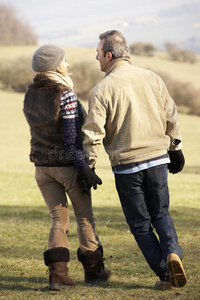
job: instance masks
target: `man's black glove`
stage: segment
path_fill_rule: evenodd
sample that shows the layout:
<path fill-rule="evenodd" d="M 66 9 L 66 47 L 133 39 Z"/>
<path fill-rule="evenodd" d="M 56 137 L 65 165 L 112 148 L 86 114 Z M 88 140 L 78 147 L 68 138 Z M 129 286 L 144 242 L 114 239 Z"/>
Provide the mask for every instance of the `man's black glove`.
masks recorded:
<path fill-rule="evenodd" d="M 90 194 L 90 190 L 92 186 L 93 188 L 96 189 L 97 189 L 97 184 L 101 185 L 102 183 L 101 179 L 95 174 L 94 170 L 88 167 L 87 169 L 80 171 L 78 171 L 77 175 L 77 179 L 80 187 L 85 194 Z"/>
<path fill-rule="evenodd" d="M 169 154 L 171 163 L 168 164 L 168 168 L 170 173 L 174 174 L 179 172 L 183 169 L 185 162 L 185 160 L 183 154 L 181 150 L 171 151 L 169 149 L 168 154 Z"/>

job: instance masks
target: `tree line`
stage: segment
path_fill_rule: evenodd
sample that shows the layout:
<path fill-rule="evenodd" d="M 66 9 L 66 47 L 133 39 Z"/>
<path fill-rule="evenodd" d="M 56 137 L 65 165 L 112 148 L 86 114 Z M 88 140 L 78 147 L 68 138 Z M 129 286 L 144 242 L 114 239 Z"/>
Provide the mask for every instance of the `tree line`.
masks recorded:
<path fill-rule="evenodd" d="M 169 42 L 166 42 L 164 46 L 166 51 L 168 54 L 170 59 L 174 61 L 183 62 L 195 63 L 197 61 L 197 57 L 196 53 L 190 50 L 186 50 L 181 48 L 174 44 Z M 129 46 L 130 50 L 130 51 L 133 55 L 137 55 L 154 56 L 154 55 L 157 50 L 155 46 L 151 43 L 135 42 Z"/>
<path fill-rule="evenodd" d="M 0 68 L 0 88 L 4 90 L 8 90 L 23 93 L 25 93 L 28 85 L 32 82 L 32 80 L 35 75 L 31 68 L 31 57 L 20 57 L 15 60 L 1 61 Z M 195 88 L 191 83 L 183 82 L 175 80 L 165 73 L 161 73 L 157 72 L 161 77 L 164 81 L 168 89 L 170 94 L 175 101 L 178 106 L 185 107 L 188 113 L 198 115 L 200 116 L 200 89 Z M 88 100 L 89 94 L 92 89 L 103 77 L 103 73 L 92 63 L 88 61 L 83 61 L 75 64 L 71 64 L 72 75 L 71 75 L 78 97 L 82 100 Z"/>

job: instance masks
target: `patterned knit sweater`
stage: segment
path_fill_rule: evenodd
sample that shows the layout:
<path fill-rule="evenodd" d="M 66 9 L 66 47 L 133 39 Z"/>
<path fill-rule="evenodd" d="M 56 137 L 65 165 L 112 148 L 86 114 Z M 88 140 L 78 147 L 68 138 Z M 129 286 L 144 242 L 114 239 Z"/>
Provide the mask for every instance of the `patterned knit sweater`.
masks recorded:
<path fill-rule="evenodd" d="M 79 114 L 79 108 L 78 101 L 77 97 L 75 93 L 71 91 L 64 91 L 61 97 L 60 105 L 62 114 L 63 135 L 64 139 L 64 145 L 66 152 L 67 156 L 69 159 L 73 159 L 75 165 L 76 165 L 77 169 L 81 170 L 85 169 L 89 166 L 88 165 L 85 161 L 83 153 L 82 144 L 80 133 Z"/>

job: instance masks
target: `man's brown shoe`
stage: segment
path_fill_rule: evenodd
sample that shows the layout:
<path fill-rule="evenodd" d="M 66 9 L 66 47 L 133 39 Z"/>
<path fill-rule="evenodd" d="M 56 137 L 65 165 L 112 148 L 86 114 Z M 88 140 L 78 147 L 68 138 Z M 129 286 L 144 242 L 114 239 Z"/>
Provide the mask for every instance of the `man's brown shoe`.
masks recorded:
<path fill-rule="evenodd" d="M 170 282 L 173 287 L 182 287 L 186 284 L 187 280 L 186 274 L 185 274 L 181 260 L 177 254 L 173 253 L 172 253 L 167 256 L 167 266 L 170 273 Z"/>

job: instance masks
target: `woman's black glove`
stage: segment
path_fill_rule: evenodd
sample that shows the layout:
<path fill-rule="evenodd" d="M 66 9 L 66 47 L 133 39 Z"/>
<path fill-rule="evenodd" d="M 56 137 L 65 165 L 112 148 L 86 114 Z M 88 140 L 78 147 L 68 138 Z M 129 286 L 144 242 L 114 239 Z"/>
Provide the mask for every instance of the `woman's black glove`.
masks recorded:
<path fill-rule="evenodd" d="M 100 185 L 102 184 L 102 182 L 100 178 L 95 174 L 94 170 L 88 167 L 87 169 L 80 171 L 78 171 L 77 175 L 77 179 L 80 187 L 82 190 L 84 194 L 86 194 L 90 195 L 90 190 L 92 186 L 96 191 L 97 187 L 97 184 Z"/>
<path fill-rule="evenodd" d="M 179 172 L 182 171 L 183 167 L 184 167 L 185 161 L 183 154 L 181 150 L 171 151 L 169 149 L 168 153 L 170 158 L 171 163 L 168 164 L 168 168 L 170 173 L 174 174 Z"/>

